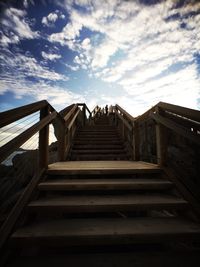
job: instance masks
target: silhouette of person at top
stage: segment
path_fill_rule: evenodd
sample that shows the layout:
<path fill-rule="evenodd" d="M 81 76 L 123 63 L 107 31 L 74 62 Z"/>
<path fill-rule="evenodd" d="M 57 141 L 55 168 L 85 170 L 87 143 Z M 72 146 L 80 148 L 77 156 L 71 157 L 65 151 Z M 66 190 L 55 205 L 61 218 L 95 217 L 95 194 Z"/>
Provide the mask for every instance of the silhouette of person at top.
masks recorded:
<path fill-rule="evenodd" d="M 105 106 L 105 112 L 107 116 L 108 113 L 108 105 Z"/>

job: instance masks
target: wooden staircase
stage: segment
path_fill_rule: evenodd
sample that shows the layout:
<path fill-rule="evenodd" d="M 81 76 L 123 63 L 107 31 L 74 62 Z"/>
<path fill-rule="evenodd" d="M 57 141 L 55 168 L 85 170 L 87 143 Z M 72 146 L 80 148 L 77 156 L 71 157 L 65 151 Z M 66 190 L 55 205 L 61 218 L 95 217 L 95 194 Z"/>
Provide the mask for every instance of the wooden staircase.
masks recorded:
<path fill-rule="evenodd" d="M 69 160 L 127 160 L 131 159 L 130 153 L 126 147 L 125 143 L 120 136 L 115 126 L 111 126 L 109 121 L 109 117 L 106 115 L 101 115 L 94 120 L 94 125 L 86 126 L 80 128 L 77 132 L 72 142 L 73 142 L 69 156 Z"/>
<path fill-rule="evenodd" d="M 185 137 L 189 136 L 190 141 L 200 144 L 199 133 L 196 129 L 199 116 L 195 111 L 189 111 L 182 107 L 180 112 L 179 107 L 163 103 L 159 104 L 138 118 L 134 118 L 119 106 L 115 105 L 115 111 L 112 116 L 99 113 L 101 109 L 97 106 L 87 119 L 85 110 L 89 110 L 85 104 L 74 104 L 66 108 L 58 114 L 48 103 L 43 101 L 38 103 L 26 106 L 1 115 L 1 122 L 3 126 L 34 112 L 40 110 L 40 121 L 1 148 L 1 161 L 29 138 L 39 131 L 39 156 L 40 172 L 34 176 L 18 200 L 1 229 L 0 247 L 6 252 L 4 256 L 7 267 L 20 266 L 76 266 L 115 267 L 142 266 L 182 266 L 200 266 L 200 241 L 199 204 L 196 198 L 195 191 L 191 195 L 190 183 L 173 176 L 163 165 L 168 150 L 166 139 L 163 134 L 164 130 L 163 125 Z M 48 153 L 49 123 L 53 123 L 58 141 L 57 150 L 59 161 L 48 165 Z M 151 142 L 156 150 L 157 164 L 137 160 L 148 156 L 149 151 L 153 154 L 155 149 L 151 149 L 146 145 L 146 141 Z M 189 128 L 177 125 L 180 121 Z M 155 162 L 153 157 L 148 161 Z M 189 119 L 186 124 L 187 115 Z M 156 134 L 156 145 L 154 139 Z"/>
<path fill-rule="evenodd" d="M 119 161 L 69 161 L 56 163 L 49 166 L 46 179 L 38 184 L 38 193 L 36 198 L 29 202 L 26 209 L 26 213 L 28 220 L 26 224 L 16 229 L 10 238 L 9 245 L 23 251 L 21 256 L 20 267 L 27 259 L 22 256 L 28 254 L 31 260 L 38 256 L 38 264 L 53 266 L 48 260 L 49 256 L 63 257 L 63 251 L 65 247 L 65 263 L 67 263 L 69 254 L 70 259 L 74 253 L 85 252 L 90 259 L 94 252 L 103 253 L 102 264 L 96 266 L 109 266 L 103 262 L 105 250 L 110 253 L 114 250 L 120 252 L 129 251 L 128 258 L 140 251 L 150 253 L 152 249 L 160 253 L 170 245 L 174 246 L 183 242 L 190 244 L 200 238 L 200 226 L 186 216 L 191 206 L 176 191 L 173 183 L 163 176 L 163 172 L 157 165 L 143 162 Z M 88 262 L 88 257 L 86 261 L 74 266 L 86 266 Z M 124 266 L 129 266 L 128 262 L 124 261 Z M 42 255 L 42 261 L 39 260 Z"/>

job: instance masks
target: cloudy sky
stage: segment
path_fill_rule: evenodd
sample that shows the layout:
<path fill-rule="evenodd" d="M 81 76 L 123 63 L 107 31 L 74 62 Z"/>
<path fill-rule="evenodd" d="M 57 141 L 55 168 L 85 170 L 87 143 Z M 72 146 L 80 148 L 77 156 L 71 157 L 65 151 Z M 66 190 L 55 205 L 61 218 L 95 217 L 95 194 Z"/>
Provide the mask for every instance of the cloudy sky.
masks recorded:
<path fill-rule="evenodd" d="M 134 116 L 140 114 L 158 102 L 163 101 L 197 109 L 200 109 L 200 0 L 168 0 L 164 1 L 152 0 L 135 0 L 130 1 L 114 0 L 55 0 L 25 0 L 23 1 L 1 1 L 0 25 L 0 111 L 43 99 L 47 99 L 58 111 L 71 103 L 84 102 L 92 109 L 95 105 L 118 104 L 125 108 Z"/>

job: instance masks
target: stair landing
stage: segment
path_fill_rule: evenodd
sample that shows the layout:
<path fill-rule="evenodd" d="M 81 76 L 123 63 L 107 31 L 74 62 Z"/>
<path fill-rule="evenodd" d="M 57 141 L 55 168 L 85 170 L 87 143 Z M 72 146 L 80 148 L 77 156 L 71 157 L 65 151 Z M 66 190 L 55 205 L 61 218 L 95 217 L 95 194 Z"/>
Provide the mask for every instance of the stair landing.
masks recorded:
<path fill-rule="evenodd" d="M 53 174 L 60 174 L 73 173 L 78 172 L 79 174 L 82 173 L 91 173 L 95 172 L 112 173 L 112 172 L 116 173 L 124 172 L 122 173 L 127 173 L 131 172 L 132 173 L 136 172 L 139 173 L 143 173 L 160 172 L 160 167 L 156 164 L 149 163 L 141 161 L 66 161 L 64 162 L 57 162 L 49 165 L 48 168 L 48 173 Z"/>

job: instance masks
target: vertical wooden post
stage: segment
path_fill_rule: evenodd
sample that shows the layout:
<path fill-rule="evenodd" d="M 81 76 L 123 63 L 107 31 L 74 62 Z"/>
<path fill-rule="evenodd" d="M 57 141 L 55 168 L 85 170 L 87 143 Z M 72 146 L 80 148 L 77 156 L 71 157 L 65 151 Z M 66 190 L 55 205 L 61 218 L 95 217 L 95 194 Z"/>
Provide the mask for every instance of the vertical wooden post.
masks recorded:
<path fill-rule="evenodd" d="M 136 122 L 133 122 L 133 158 L 135 161 L 139 161 L 140 159 L 140 147 L 139 132 L 139 127 L 138 122 L 134 121 Z"/>
<path fill-rule="evenodd" d="M 163 166 L 165 162 L 166 156 L 166 151 L 167 149 L 166 144 L 165 131 L 165 127 L 159 123 L 156 123 L 156 138 L 157 156 L 157 163 L 161 166 Z M 159 115 L 161 112 L 160 108 L 156 107 L 156 110 Z"/>
<path fill-rule="evenodd" d="M 48 160 L 49 138 L 49 125 L 46 125 L 44 128 L 39 131 L 39 167 L 40 169 L 47 168 L 48 164 Z M 40 120 L 46 117 L 49 113 L 49 109 L 48 104 L 47 106 L 41 109 L 40 112 Z"/>
<path fill-rule="evenodd" d="M 84 103 L 83 108 L 83 126 L 85 126 L 86 120 L 86 107 Z"/>
<path fill-rule="evenodd" d="M 63 161 L 65 160 L 66 146 L 66 134 L 65 130 L 66 131 L 64 123 L 61 125 L 60 126 L 59 138 L 58 143 L 58 159 L 59 161 Z"/>

